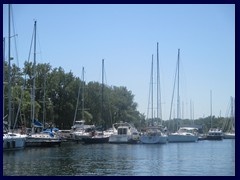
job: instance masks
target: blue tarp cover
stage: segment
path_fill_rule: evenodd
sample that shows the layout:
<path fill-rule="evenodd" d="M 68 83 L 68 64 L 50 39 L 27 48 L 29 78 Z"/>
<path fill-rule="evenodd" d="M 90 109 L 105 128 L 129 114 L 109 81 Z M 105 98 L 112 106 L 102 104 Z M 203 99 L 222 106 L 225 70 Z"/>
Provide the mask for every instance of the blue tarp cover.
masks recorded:
<path fill-rule="evenodd" d="M 35 119 L 34 120 L 34 127 L 43 127 L 43 124 L 38 121 Z"/>
<path fill-rule="evenodd" d="M 52 131 L 52 129 L 47 129 L 41 132 L 46 133 L 50 133 L 48 134 L 52 137 L 54 137 L 54 135 Z"/>

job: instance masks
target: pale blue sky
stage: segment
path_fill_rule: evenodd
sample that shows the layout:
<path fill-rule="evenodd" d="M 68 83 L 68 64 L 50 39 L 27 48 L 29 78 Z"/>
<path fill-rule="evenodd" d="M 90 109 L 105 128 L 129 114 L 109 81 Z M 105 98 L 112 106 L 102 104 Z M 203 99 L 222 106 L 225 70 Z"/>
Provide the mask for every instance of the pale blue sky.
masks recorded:
<path fill-rule="evenodd" d="M 183 103 L 183 118 L 190 118 L 190 100 L 194 101 L 194 118 L 210 116 L 210 91 L 212 89 L 213 115 L 219 116 L 221 110 L 221 115 L 225 116 L 231 96 L 235 97 L 235 5 L 222 4 L 190 5 L 142 4 L 128 5 L 49 5 L 34 5 L 21 4 L 12 6 L 16 33 L 18 34 L 17 41 L 18 57 L 20 67 L 26 59 L 27 61 L 35 18 L 37 22 L 38 43 L 37 63 L 49 63 L 54 67 L 61 67 L 67 72 L 72 71 L 76 76 L 81 77 L 81 70 L 84 65 L 86 73 L 85 77 L 86 81 L 101 81 L 101 60 L 105 58 L 105 65 L 107 84 L 117 86 L 126 86 L 135 96 L 135 100 L 138 104 L 138 110 L 142 113 L 147 114 L 148 100 L 152 53 L 156 61 L 156 45 L 159 41 L 160 74 L 161 78 L 162 104 L 163 120 L 169 118 L 174 76 L 176 66 L 178 47 L 181 51 L 180 58 L 180 88 L 181 106 Z M 3 5 L 3 36 L 8 37 L 8 10 L 7 5 Z M 13 47 L 13 56 L 16 56 Z"/>

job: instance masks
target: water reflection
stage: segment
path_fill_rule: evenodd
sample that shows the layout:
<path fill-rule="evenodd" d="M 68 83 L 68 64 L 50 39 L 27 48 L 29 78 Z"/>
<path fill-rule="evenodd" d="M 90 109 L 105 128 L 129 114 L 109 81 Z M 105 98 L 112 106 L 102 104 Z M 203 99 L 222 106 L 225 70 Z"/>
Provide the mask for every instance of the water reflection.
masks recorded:
<path fill-rule="evenodd" d="M 43 148 L 26 148 L 22 150 L 5 152 L 3 154 L 3 175 L 22 175 L 27 176 L 32 175 L 59 176 L 57 175 L 90 176 L 100 175 L 123 176 L 125 175 L 132 176 L 199 176 L 212 175 L 235 176 L 235 140 L 224 140 L 222 141 L 200 141 L 196 143 L 173 143 L 157 145 L 133 144 L 135 145 L 123 144 L 104 144 L 86 145 L 71 143 L 64 143 L 61 147 Z"/>

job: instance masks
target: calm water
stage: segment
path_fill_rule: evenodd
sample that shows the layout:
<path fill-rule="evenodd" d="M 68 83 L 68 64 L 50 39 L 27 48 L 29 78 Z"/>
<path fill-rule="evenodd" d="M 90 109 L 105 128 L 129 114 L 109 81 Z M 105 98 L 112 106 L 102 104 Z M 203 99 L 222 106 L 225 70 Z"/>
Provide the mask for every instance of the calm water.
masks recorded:
<path fill-rule="evenodd" d="M 57 176 L 61 175 L 72 176 L 90 176 L 103 175 L 122 176 L 126 175 L 131 176 L 235 176 L 235 140 L 229 140 L 217 141 L 200 141 L 196 143 L 171 143 L 160 145 L 152 145 L 136 144 L 132 145 L 122 144 L 105 144 L 85 145 L 73 143 L 62 143 L 62 147 L 38 148 L 26 148 L 22 150 L 3 152 L 3 175 L 7 176 L 11 175 L 30 176 L 36 175 L 43 176 Z"/>

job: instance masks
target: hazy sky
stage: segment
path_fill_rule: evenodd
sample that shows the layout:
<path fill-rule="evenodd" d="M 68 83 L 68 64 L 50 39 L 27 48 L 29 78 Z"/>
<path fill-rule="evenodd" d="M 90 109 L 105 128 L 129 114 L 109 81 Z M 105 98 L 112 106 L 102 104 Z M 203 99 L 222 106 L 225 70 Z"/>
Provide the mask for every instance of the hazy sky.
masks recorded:
<path fill-rule="evenodd" d="M 138 103 L 138 111 L 147 115 L 151 67 L 151 57 L 154 53 L 154 74 L 156 78 L 156 60 L 157 42 L 159 42 L 159 49 L 162 115 L 164 120 L 169 119 L 178 49 L 180 49 L 180 89 L 181 113 L 183 118 L 190 118 L 190 99 L 194 105 L 194 118 L 210 116 L 210 90 L 212 90 L 212 113 L 216 116 L 225 116 L 231 96 L 235 97 L 235 5 L 222 4 L 190 5 L 143 4 L 123 5 L 84 5 L 80 4 L 72 5 L 35 5 L 19 4 L 12 6 L 15 31 L 18 35 L 16 41 L 19 61 L 17 62 L 15 46 L 12 47 L 12 54 L 15 58 L 14 63 L 19 63 L 20 68 L 28 57 L 33 29 L 34 20 L 37 20 L 37 63 L 50 63 L 53 68 L 61 66 L 67 72 L 72 71 L 75 76 L 81 77 L 81 68 L 85 66 L 85 81 L 101 81 L 101 61 L 105 58 L 106 83 L 110 86 L 126 86 L 135 96 L 134 101 Z M 8 38 L 8 6 L 3 4 L 3 36 Z M 175 98 L 172 117 L 176 116 L 176 100 Z"/>

